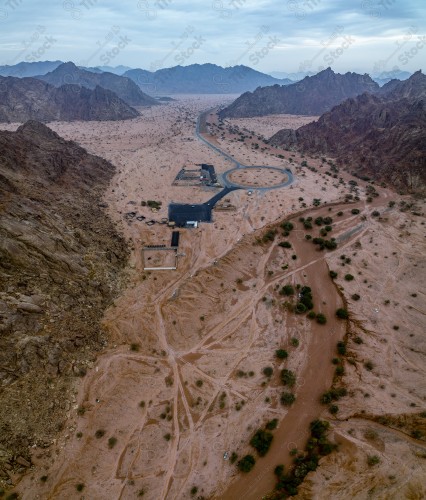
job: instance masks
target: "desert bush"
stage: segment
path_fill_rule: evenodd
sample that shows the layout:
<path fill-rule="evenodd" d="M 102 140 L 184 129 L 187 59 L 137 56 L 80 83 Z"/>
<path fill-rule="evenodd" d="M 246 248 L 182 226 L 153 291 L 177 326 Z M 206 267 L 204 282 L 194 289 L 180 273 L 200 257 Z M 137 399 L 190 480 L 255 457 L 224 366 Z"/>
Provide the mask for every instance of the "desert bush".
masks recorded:
<path fill-rule="evenodd" d="M 259 429 L 250 440 L 250 445 L 255 448 L 260 457 L 265 456 L 269 449 L 273 439 L 273 436 L 271 432 L 263 430 L 264 429 Z"/>
<path fill-rule="evenodd" d="M 286 359 L 288 356 L 288 352 L 286 350 L 282 349 L 279 349 L 275 351 L 275 353 L 276 357 L 280 359 Z"/>
<path fill-rule="evenodd" d="M 289 392 L 283 392 L 280 399 L 282 405 L 286 406 L 290 406 L 295 402 L 295 398 L 296 399 L 294 394 Z"/>
<path fill-rule="evenodd" d="M 325 314 L 319 313 L 316 315 L 316 319 L 317 323 L 321 324 L 325 324 L 327 321 Z"/>
<path fill-rule="evenodd" d="M 294 386 L 296 381 L 296 377 L 294 373 L 290 370 L 286 369 L 283 369 L 280 375 L 283 385 L 288 385 L 286 386 L 292 387 Z"/>
<path fill-rule="evenodd" d="M 350 316 L 349 315 L 347 310 L 343 308 L 338 308 L 336 312 L 336 316 L 341 319 L 346 319 Z"/>
<path fill-rule="evenodd" d="M 284 296 L 289 296 L 294 295 L 295 291 L 293 286 L 291 285 L 286 285 L 282 287 L 279 293 Z"/>
<path fill-rule="evenodd" d="M 346 343 L 342 341 L 339 341 L 337 344 L 337 350 L 340 355 L 342 355 L 342 356 L 346 354 Z"/>
<path fill-rule="evenodd" d="M 116 444 L 117 442 L 117 438 L 113 437 L 110 437 L 108 440 L 108 446 L 109 448 L 113 448 Z"/>
<path fill-rule="evenodd" d="M 243 472 L 247 473 L 248 472 L 253 468 L 255 464 L 255 460 L 253 456 L 251 455 L 247 455 L 242 458 L 242 459 L 238 461 L 237 466 L 240 471 Z"/>
<path fill-rule="evenodd" d="M 287 241 L 283 241 L 278 244 L 281 247 L 286 248 L 290 248 L 292 247 L 291 243 Z"/>

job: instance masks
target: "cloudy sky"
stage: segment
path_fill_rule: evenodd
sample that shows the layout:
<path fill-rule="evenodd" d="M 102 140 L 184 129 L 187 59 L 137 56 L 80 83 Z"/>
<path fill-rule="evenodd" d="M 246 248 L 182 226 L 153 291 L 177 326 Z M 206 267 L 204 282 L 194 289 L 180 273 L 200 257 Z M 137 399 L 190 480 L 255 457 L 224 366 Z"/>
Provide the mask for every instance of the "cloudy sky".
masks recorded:
<path fill-rule="evenodd" d="M 124 65 L 149 69 L 209 62 L 224 66 L 243 64 L 264 72 L 279 72 L 318 71 L 328 66 L 339 72 L 350 71 L 377 73 L 398 69 L 412 72 L 418 69 L 425 70 L 426 54 L 426 2 L 422 0 L 205 0 L 64 0 L 0 0 L 0 65 L 39 60 L 71 60 L 78 64 L 89 66 L 110 65 Z"/>

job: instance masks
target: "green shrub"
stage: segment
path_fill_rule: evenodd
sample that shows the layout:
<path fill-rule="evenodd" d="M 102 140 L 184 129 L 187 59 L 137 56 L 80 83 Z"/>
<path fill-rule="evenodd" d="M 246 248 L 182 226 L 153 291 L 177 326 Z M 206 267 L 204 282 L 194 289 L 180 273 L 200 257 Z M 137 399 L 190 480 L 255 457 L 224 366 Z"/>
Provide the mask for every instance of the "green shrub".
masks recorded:
<path fill-rule="evenodd" d="M 332 279 L 335 279 L 338 275 L 338 273 L 332 270 L 330 270 L 329 274 Z"/>
<path fill-rule="evenodd" d="M 350 274 L 346 274 L 344 277 L 345 280 L 348 281 L 352 281 L 354 278 L 354 276 Z"/>
<path fill-rule="evenodd" d="M 108 440 L 108 447 L 111 449 L 115 446 L 117 442 L 117 438 L 113 437 L 110 437 Z"/>
<path fill-rule="evenodd" d="M 267 430 L 275 430 L 278 424 L 278 419 L 274 419 L 270 421 L 265 426 Z"/>
<path fill-rule="evenodd" d="M 280 291 L 280 295 L 284 295 L 287 296 L 294 295 L 295 291 L 293 286 L 289 285 L 286 285 L 282 287 Z"/>
<path fill-rule="evenodd" d="M 337 344 L 337 350 L 340 355 L 342 355 L 342 356 L 346 354 L 346 343 L 342 341 L 339 341 Z"/>
<path fill-rule="evenodd" d="M 329 412 L 333 415 L 337 414 L 339 410 L 338 406 L 336 405 L 331 405 L 329 408 Z"/>
<path fill-rule="evenodd" d="M 286 386 L 292 387 L 294 386 L 296 381 L 296 377 L 294 373 L 290 370 L 286 369 L 283 369 L 280 375 L 283 385 L 288 385 Z"/>
<path fill-rule="evenodd" d="M 348 319 L 349 315 L 348 311 L 347 310 L 343 308 L 338 308 L 336 312 L 336 316 L 341 319 Z"/>
<path fill-rule="evenodd" d="M 326 316 L 324 314 L 320 313 L 318 315 L 317 313 L 316 319 L 317 323 L 321 324 L 325 324 L 327 321 Z"/>
<path fill-rule="evenodd" d="M 268 366 L 269 367 L 265 367 L 262 371 L 265 376 L 269 378 L 273 375 L 273 368 Z"/>
<path fill-rule="evenodd" d="M 367 463 L 369 466 L 373 466 L 379 464 L 380 462 L 380 458 L 376 455 L 369 455 L 367 458 Z"/>
<path fill-rule="evenodd" d="M 293 230 L 294 226 L 291 222 L 285 221 L 287 222 L 285 222 L 281 224 L 281 228 L 287 232 L 291 232 L 289 231 Z"/>
<path fill-rule="evenodd" d="M 295 312 L 298 314 L 302 314 L 306 312 L 307 310 L 307 308 L 302 302 L 298 302 L 295 307 Z"/>
<path fill-rule="evenodd" d="M 286 359 L 288 356 L 288 352 L 286 350 L 282 349 L 277 349 L 275 353 L 277 358 L 282 359 Z"/>
<path fill-rule="evenodd" d="M 280 399 L 282 405 L 286 406 L 290 406 L 294 403 L 296 399 L 294 394 L 289 392 L 283 392 Z"/>
<path fill-rule="evenodd" d="M 237 466 L 240 471 L 243 472 L 247 473 L 253 468 L 255 464 L 255 460 L 253 456 L 251 455 L 247 455 L 242 458 L 242 459 L 238 461 Z"/>
<path fill-rule="evenodd" d="M 254 435 L 250 441 L 250 445 L 255 448 L 259 455 L 260 456 L 265 456 L 269 449 L 273 439 L 273 436 L 271 432 L 263 430 L 264 429 L 259 429 Z"/>

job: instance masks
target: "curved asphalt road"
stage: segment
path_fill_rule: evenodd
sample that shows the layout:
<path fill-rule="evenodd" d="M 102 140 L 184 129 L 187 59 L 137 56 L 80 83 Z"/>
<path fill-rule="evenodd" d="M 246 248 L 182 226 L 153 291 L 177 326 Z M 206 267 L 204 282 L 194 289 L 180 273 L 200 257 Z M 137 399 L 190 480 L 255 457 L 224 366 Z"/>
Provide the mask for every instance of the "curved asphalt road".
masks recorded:
<path fill-rule="evenodd" d="M 197 121 L 195 133 L 198 139 L 214 151 L 235 164 L 235 167 L 222 174 L 221 178 L 226 188 L 254 190 L 254 189 L 264 191 L 288 186 L 293 183 L 294 179 L 292 172 L 288 169 L 284 169 L 265 165 L 259 166 L 248 166 L 240 163 L 230 155 L 218 147 L 211 143 L 204 137 L 201 135 L 200 128 L 202 118 L 217 108 L 213 107 L 201 113 L 198 118 Z M 256 187 L 242 186 L 232 182 L 228 179 L 228 175 L 237 169 L 241 169 L 242 168 L 248 169 L 253 168 L 270 168 L 282 172 L 284 171 L 289 178 L 286 182 L 269 187 Z"/>
<path fill-rule="evenodd" d="M 169 204 L 169 220 L 175 221 L 178 225 L 186 223 L 183 221 L 192 220 L 202 222 L 211 222 L 211 212 L 216 203 L 230 192 L 239 189 L 254 190 L 254 189 L 264 191 L 289 186 L 293 181 L 293 175 L 290 170 L 282 169 L 278 167 L 260 166 L 247 166 L 243 165 L 233 158 L 232 156 L 210 142 L 200 134 L 200 126 L 202 118 L 216 108 L 210 108 L 199 115 L 197 121 L 195 133 L 198 139 L 217 153 L 233 163 L 236 166 L 224 173 L 221 177 L 224 188 L 205 203 L 193 205 L 185 204 Z M 288 177 L 287 182 L 270 187 L 253 187 L 243 186 L 233 183 L 228 179 L 228 175 L 236 170 L 243 168 L 270 168 L 281 172 L 285 171 Z"/>

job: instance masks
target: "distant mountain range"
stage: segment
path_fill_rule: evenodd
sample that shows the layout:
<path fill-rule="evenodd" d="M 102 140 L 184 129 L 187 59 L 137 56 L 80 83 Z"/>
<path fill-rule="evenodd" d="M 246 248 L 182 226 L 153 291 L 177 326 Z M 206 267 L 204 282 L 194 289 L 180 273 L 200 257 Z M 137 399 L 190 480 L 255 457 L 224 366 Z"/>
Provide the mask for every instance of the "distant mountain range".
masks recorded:
<path fill-rule="evenodd" d="M 69 84 L 57 88 L 40 80 L 33 78 L 0 77 L 1 98 L 0 103 L 0 122 L 24 122 L 28 120 L 36 120 L 45 122 L 61 120 L 65 121 L 86 120 L 123 120 L 137 117 L 139 113 L 110 91 L 98 86 L 92 89 Z"/>
<path fill-rule="evenodd" d="M 105 66 L 89 67 L 87 68 L 81 67 L 81 69 L 85 69 L 89 71 L 100 72 L 109 72 L 121 76 L 127 71 L 132 69 L 133 68 L 126 66 L 120 65 L 116 67 L 109 66 Z"/>
<path fill-rule="evenodd" d="M 38 62 L 21 62 L 15 65 L 8 65 L 0 66 L 0 75 L 5 77 L 12 76 L 20 78 L 27 77 L 33 77 L 37 75 L 45 74 L 56 69 L 59 65 L 63 64 L 62 61 L 40 61 Z"/>
<path fill-rule="evenodd" d="M 393 80 L 385 85 L 378 93 L 372 95 L 367 93 L 345 101 L 320 117 L 318 121 L 308 124 L 296 130 L 284 129 L 275 134 L 270 140 L 271 144 L 287 149 L 294 149 L 313 154 L 326 154 L 336 158 L 339 163 L 350 166 L 360 174 L 387 181 L 397 188 L 414 191 L 425 190 L 426 186 L 426 76 L 419 71 L 404 81 Z"/>
<path fill-rule="evenodd" d="M 397 69 L 389 71 L 385 71 L 378 73 L 371 73 L 370 75 L 372 79 L 381 86 L 393 79 L 404 80 L 410 77 L 411 73 Z M 314 76 L 315 73 L 308 71 L 306 72 L 296 72 L 292 73 L 284 72 L 270 72 L 271 76 L 278 78 L 287 78 L 296 82 L 301 80 L 307 76 Z"/>
<path fill-rule="evenodd" d="M 62 64 L 52 71 L 44 75 L 35 77 L 57 87 L 67 84 L 78 85 L 92 90 L 98 86 L 111 91 L 130 106 L 150 106 L 159 104 L 156 100 L 143 92 L 131 79 L 107 72 L 96 73 L 78 68 L 74 63 L 70 62 Z"/>
<path fill-rule="evenodd" d="M 144 90 L 150 94 L 167 93 L 174 93 L 195 94 L 199 93 L 214 94 L 240 93 L 253 90 L 260 86 L 265 86 L 277 84 L 286 85 L 294 82 L 288 79 L 277 79 L 243 65 L 225 68 L 212 64 L 194 64 L 187 66 L 177 66 L 152 72 L 140 69 L 128 70 L 123 76 L 129 77 Z"/>
<path fill-rule="evenodd" d="M 366 91 L 374 92 L 379 90 L 379 86 L 367 75 L 362 75 L 354 73 L 336 74 L 330 67 L 313 76 L 309 76 L 297 83 L 285 86 L 276 85 L 256 89 L 253 93 L 247 92 L 242 95 L 231 104 L 220 112 L 221 118 L 229 117 L 234 118 L 262 116 L 274 114 L 320 115 L 346 99 L 360 94 Z"/>

